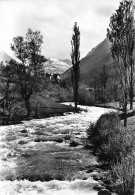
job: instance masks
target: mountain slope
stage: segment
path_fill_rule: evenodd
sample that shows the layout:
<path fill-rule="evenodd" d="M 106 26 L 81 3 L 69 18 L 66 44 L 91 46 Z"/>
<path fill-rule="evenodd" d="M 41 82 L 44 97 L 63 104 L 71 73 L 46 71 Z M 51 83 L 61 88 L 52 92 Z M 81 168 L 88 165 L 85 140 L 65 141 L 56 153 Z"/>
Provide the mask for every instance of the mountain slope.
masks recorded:
<path fill-rule="evenodd" d="M 5 62 L 11 59 L 12 59 L 5 51 L 1 50 L 0 51 L 0 63 L 1 61 Z"/>
<path fill-rule="evenodd" d="M 54 58 L 48 58 L 46 63 L 45 61 L 44 67 L 46 72 L 54 74 L 55 73 L 57 73 L 61 74 L 67 70 L 71 65 L 71 61 L 67 59 L 65 60 L 58 60 Z"/>
<path fill-rule="evenodd" d="M 111 44 L 107 38 L 104 41 L 99 44 L 94 48 L 81 60 L 80 65 L 80 74 L 81 80 L 85 81 L 89 81 L 93 79 L 101 70 L 104 64 L 108 66 L 109 68 L 112 65 L 113 61 L 112 56 L 111 58 L 111 53 L 110 48 Z M 64 80 L 68 82 L 70 82 L 71 78 L 71 69 L 69 69 L 61 75 L 62 80 Z"/>
<path fill-rule="evenodd" d="M 61 74 L 71 67 L 71 60 L 69 59 L 62 60 L 58 60 L 54 58 L 49 58 L 48 57 L 47 62 L 44 63 L 44 67 L 46 72 L 54 74 L 54 73 L 58 73 Z M 6 51 L 0 50 L 0 51 L 0 63 L 1 61 L 5 62 L 10 60 L 14 58 L 12 58 L 5 52 Z M 19 62 L 19 60 L 15 58 L 14 59 Z"/>

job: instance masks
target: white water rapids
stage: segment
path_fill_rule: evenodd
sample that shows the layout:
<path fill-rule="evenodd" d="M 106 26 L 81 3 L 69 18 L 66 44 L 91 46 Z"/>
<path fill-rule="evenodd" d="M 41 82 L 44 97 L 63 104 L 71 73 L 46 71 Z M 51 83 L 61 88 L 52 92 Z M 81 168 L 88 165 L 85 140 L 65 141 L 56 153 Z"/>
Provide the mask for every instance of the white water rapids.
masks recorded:
<path fill-rule="evenodd" d="M 84 150 L 84 144 L 86 136 L 86 130 L 91 122 L 95 122 L 104 113 L 112 111 L 112 109 L 107 109 L 103 108 L 82 106 L 82 108 L 86 110 L 76 114 L 72 113 L 68 113 L 63 116 L 52 117 L 50 118 L 25 121 L 21 124 L 0 127 L 0 195 L 38 195 L 36 194 L 53 195 L 97 195 L 97 191 L 93 190 L 94 185 L 98 183 L 92 179 L 91 174 L 84 171 L 86 167 L 96 164 L 95 157 L 91 156 L 88 150 Z M 80 144 L 76 147 L 70 147 L 71 140 L 75 140 Z"/>

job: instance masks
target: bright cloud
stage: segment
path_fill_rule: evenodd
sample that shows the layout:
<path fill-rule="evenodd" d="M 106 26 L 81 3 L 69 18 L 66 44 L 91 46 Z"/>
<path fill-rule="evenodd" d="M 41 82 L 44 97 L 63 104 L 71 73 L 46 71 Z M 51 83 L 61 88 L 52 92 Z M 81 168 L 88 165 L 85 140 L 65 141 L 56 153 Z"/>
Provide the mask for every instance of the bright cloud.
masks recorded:
<path fill-rule="evenodd" d="M 74 22 L 78 22 L 80 28 L 81 36 L 81 57 L 83 57 L 95 46 L 105 38 L 106 34 L 106 30 L 109 24 L 110 17 L 115 11 L 118 7 L 119 3 L 119 0 L 57 0 L 0 0 L 0 46 L 9 53 L 11 54 L 10 45 L 14 36 L 19 36 L 17 35 L 25 36 L 27 29 L 30 28 L 34 30 L 40 30 L 42 35 L 44 36 L 43 54 L 47 57 L 52 56 L 58 58 L 70 58 L 71 46 L 71 41 L 73 29 Z"/>

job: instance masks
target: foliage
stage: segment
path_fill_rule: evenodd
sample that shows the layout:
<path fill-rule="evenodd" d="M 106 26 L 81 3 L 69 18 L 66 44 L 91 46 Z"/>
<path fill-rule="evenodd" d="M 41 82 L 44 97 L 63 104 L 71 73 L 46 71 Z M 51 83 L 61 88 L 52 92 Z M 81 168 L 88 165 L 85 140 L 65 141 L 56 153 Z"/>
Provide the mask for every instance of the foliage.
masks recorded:
<path fill-rule="evenodd" d="M 119 93 L 120 87 L 120 86 L 117 81 L 118 80 L 116 70 L 115 72 L 115 68 L 112 68 L 109 74 L 108 85 L 107 90 L 108 94 L 107 92 L 107 98 L 109 95 L 109 101 L 112 102 L 112 101 L 117 102 L 119 101 L 119 103 L 121 99 L 120 96 L 121 94 Z"/>
<path fill-rule="evenodd" d="M 78 101 L 80 105 L 90 105 L 88 106 L 94 105 L 94 92 L 92 92 L 94 91 L 90 92 L 88 86 L 84 84 L 80 84 L 79 90 L 78 93 Z"/>
<path fill-rule="evenodd" d="M 110 74 L 107 69 L 106 65 L 103 65 L 102 69 L 98 75 L 94 78 L 93 83 L 94 90 L 95 96 L 95 102 L 98 103 L 108 103 L 106 102 L 110 101 L 110 95 L 109 86 Z"/>
<path fill-rule="evenodd" d="M 88 140 L 93 146 L 93 151 L 97 156 L 99 161 L 109 164 L 109 165 L 118 161 L 118 163 L 121 159 L 122 154 L 125 158 L 128 154 L 132 153 L 133 145 L 133 141 L 132 136 L 129 132 L 129 129 L 123 127 L 117 114 L 118 113 L 110 112 L 112 113 L 103 114 L 98 120 L 95 125 L 93 124 L 91 124 L 89 128 L 87 130 Z"/>
<path fill-rule="evenodd" d="M 65 92 L 63 92 L 59 94 L 59 102 L 68 102 L 69 100 L 69 96 L 67 92 L 63 93 Z"/>
<path fill-rule="evenodd" d="M 19 36 L 14 38 L 13 40 L 13 44 L 11 44 L 11 48 L 14 52 L 19 61 L 19 62 L 14 61 L 16 60 L 11 60 L 7 63 L 10 67 L 12 76 L 14 77 L 15 81 L 20 90 L 20 92 L 25 103 L 26 108 L 28 117 L 30 116 L 30 111 L 31 113 L 30 106 L 30 98 L 32 94 L 36 91 L 38 91 L 40 87 L 39 87 L 43 80 L 44 75 L 43 64 L 46 60 L 42 54 L 41 56 L 41 47 L 43 42 L 43 38 L 39 31 L 35 31 L 35 32 L 30 29 L 28 29 L 25 39 L 24 38 Z"/>
<path fill-rule="evenodd" d="M 14 83 L 14 79 L 11 71 L 11 67 L 9 65 L 1 67 L 0 74 L 0 96 L 1 94 L 0 106 L 2 110 L 3 116 L 2 122 L 3 124 L 5 120 L 7 117 L 7 122 L 5 123 L 8 123 L 13 114 L 14 107 L 16 104 L 21 98 L 17 85 Z"/>
<path fill-rule="evenodd" d="M 67 88 L 67 84 L 66 81 L 60 81 L 60 86 L 63 88 Z"/>
<path fill-rule="evenodd" d="M 80 33 L 79 26 L 78 28 L 76 21 L 73 29 L 74 30 L 74 34 L 73 34 L 71 43 L 72 47 L 71 60 L 72 58 L 72 65 L 73 65 L 71 69 L 71 76 L 72 84 L 74 92 L 74 97 L 75 107 L 75 111 L 77 111 L 78 94 L 79 83 L 80 75 L 80 65 L 79 67 L 80 61 L 80 53 L 79 49 L 80 45 Z"/>
<path fill-rule="evenodd" d="M 107 71 L 106 65 L 104 65 L 100 74 L 99 75 L 99 81 L 101 85 L 102 92 L 102 96 L 103 102 L 106 102 L 107 96 L 106 98 L 107 94 L 106 92 L 107 90 L 107 85 L 109 77 L 109 75 Z"/>

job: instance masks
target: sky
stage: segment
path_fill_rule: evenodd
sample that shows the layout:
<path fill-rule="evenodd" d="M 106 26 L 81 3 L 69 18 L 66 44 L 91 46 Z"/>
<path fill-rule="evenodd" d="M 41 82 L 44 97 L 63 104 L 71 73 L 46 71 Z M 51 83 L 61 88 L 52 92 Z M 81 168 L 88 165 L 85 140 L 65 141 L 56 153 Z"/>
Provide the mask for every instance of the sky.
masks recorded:
<path fill-rule="evenodd" d="M 111 15 L 115 12 L 119 5 L 119 0 L 0 0 L 0 49 L 6 51 L 9 55 L 13 56 L 13 53 L 10 48 L 10 45 L 12 42 L 13 37 L 20 36 L 26 37 L 25 36 L 28 28 L 30 28 L 34 31 L 39 30 L 43 36 L 43 44 L 42 53 L 46 58 L 53 57 L 59 59 L 69 59 L 71 52 L 71 42 L 73 31 L 73 27 L 75 22 L 77 22 L 81 33 L 80 38 L 80 48 L 81 58 L 87 55 L 90 50 L 105 39 L 106 35 L 106 29 L 108 28 Z"/>

